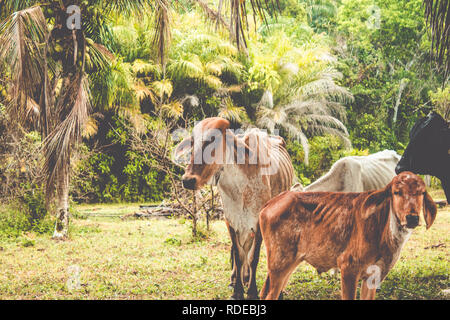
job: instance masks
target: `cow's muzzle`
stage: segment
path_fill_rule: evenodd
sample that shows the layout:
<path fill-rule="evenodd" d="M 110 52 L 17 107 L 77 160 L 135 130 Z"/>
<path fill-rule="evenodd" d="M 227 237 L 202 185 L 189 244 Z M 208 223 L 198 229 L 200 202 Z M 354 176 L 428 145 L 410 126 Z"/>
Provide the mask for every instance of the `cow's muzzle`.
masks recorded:
<path fill-rule="evenodd" d="M 406 216 L 407 228 L 414 228 L 418 226 L 419 222 L 419 216 L 417 215 L 408 215 Z"/>
<path fill-rule="evenodd" d="M 195 178 L 186 178 L 188 179 L 183 179 L 182 182 L 184 188 L 187 189 L 191 190 L 195 190 L 196 184 L 197 183 L 197 179 Z"/>

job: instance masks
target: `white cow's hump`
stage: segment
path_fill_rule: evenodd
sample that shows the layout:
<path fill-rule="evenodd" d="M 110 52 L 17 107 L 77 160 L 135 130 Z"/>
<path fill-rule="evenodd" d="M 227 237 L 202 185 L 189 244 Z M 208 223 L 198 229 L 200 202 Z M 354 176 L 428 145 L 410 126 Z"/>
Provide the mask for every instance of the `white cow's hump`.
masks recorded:
<path fill-rule="evenodd" d="M 400 160 L 401 156 L 396 153 L 396 151 L 392 150 L 384 150 L 376 153 L 365 156 L 350 156 L 342 159 L 340 160 L 347 159 L 352 159 L 356 161 L 365 162 L 377 160 L 378 161 L 394 161 L 398 162 Z"/>
<path fill-rule="evenodd" d="M 366 156 L 349 156 L 336 161 L 331 168 L 329 172 L 310 185 L 305 187 L 305 191 L 357 192 L 369 191 L 383 188 L 392 180 L 395 175 L 395 167 L 401 157 L 394 150 L 385 150 Z"/>

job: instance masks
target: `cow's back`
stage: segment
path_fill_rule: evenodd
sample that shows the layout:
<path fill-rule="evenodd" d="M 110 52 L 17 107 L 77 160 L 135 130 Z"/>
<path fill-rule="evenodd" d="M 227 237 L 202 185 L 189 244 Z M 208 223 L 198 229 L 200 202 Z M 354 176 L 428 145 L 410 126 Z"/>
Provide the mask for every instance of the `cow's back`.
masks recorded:
<path fill-rule="evenodd" d="M 329 172 L 310 185 L 304 188 L 304 191 L 309 192 L 327 191 L 328 192 L 360 192 L 384 188 L 392 179 L 395 175 L 395 167 L 401 157 L 395 151 L 389 150 L 385 150 L 380 152 L 366 156 L 350 156 L 340 159 L 334 163 Z"/>
<path fill-rule="evenodd" d="M 252 129 L 240 136 L 238 138 L 248 145 L 248 140 L 258 141 L 258 149 L 260 148 L 264 150 L 258 150 L 259 154 L 258 163 L 259 169 L 262 175 L 267 175 L 269 180 L 270 198 L 272 198 L 285 191 L 289 190 L 292 185 L 294 176 L 294 169 L 292 165 L 292 161 L 285 147 L 285 141 L 280 136 L 269 136 L 266 132 L 256 129 Z"/>
<path fill-rule="evenodd" d="M 294 169 L 292 165 L 291 159 L 283 144 L 279 144 L 277 145 L 272 145 L 271 150 L 271 156 L 278 157 L 278 162 L 279 166 L 277 172 L 270 176 L 271 194 L 271 198 L 272 198 L 285 191 L 289 190 L 292 185 L 293 181 L 294 173 Z"/>
<path fill-rule="evenodd" d="M 396 174 L 395 172 L 395 168 L 397 164 L 401 157 L 394 151 L 390 150 L 386 150 L 364 157 L 360 157 L 361 167 L 361 175 L 363 190 L 355 190 L 355 192 L 359 192 L 380 189 L 385 187 L 393 179 Z"/>

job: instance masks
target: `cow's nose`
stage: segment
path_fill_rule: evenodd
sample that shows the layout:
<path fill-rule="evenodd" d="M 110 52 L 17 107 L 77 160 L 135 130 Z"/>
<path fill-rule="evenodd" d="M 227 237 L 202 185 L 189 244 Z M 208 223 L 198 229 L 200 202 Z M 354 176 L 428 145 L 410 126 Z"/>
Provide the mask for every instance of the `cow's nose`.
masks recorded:
<path fill-rule="evenodd" d="M 183 187 L 187 189 L 194 190 L 196 185 L 196 178 L 190 178 L 186 179 L 183 179 L 182 181 Z"/>
<path fill-rule="evenodd" d="M 407 226 L 409 228 L 415 228 L 419 223 L 419 216 L 417 215 L 408 215 L 406 216 Z"/>

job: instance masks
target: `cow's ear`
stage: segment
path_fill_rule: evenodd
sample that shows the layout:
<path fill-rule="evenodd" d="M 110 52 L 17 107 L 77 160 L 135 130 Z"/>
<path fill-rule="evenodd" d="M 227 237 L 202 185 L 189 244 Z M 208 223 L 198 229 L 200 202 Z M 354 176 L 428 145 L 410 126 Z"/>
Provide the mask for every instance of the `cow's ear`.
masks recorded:
<path fill-rule="evenodd" d="M 435 203 L 431 197 L 428 193 L 429 192 L 425 192 L 424 196 L 423 207 L 423 211 L 424 219 L 426 223 L 426 229 L 429 229 L 433 223 L 436 217 L 437 213 L 437 208 Z"/>
<path fill-rule="evenodd" d="M 188 153 L 191 151 L 192 147 L 192 137 L 188 137 L 190 138 L 185 138 L 182 142 L 177 145 L 173 153 L 173 159 L 177 162 L 186 162 L 184 161 Z"/>
<path fill-rule="evenodd" d="M 367 220 L 371 215 L 382 210 L 389 210 L 390 206 L 391 196 L 391 189 L 392 183 L 390 183 L 383 189 L 375 191 L 367 196 L 367 198 L 363 201 L 362 206 L 362 217 Z"/>

